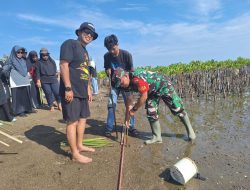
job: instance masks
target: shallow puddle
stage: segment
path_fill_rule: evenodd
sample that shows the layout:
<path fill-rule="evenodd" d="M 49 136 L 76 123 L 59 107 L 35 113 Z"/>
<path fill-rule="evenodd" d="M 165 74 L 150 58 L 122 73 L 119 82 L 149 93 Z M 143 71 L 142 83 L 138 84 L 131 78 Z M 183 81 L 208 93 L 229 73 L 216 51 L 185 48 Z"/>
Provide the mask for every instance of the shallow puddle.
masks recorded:
<path fill-rule="evenodd" d="M 195 189 L 202 189 L 211 190 L 223 189 L 227 190 L 232 189 L 250 189 L 250 98 L 250 94 L 245 93 L 244 96 L 217 99 L 216 101 L 203 99 L 193 100 L 184 99 L 184 103 L 197 137 L 194 145 L 186 141 L 187 137 L 184 125 L 180 122 L 178 117 L 173 116 L 167 107 L 163 106 L 163 102 L 161 102 L 160 111 L 161 109 L 160 121 L 162 129 L 163 144 L 145 147 L 141 152 L 142 156 L 145 160 L 139 166 L 139 168 L 144 168 L 145 171 L 152 170 L 151 175 L 160 173 L 158 177 L 166 180 L 162 183 L 160 181 L 158 185 L 150 187 L 150 189 Z M 195 161 L 201 175 L 208 179 L 203 181 L 196 179 L 192 179 L 184 186 L 180 186 L 169 179 L 169 168 L 184 157 L 188 157 Z M 150 134 L 150 130 L 142 132 L 144 137 Z M 144 118 L 142 126 L 148 125 Z M 146 166 L 145 162 L 150 164 Z M 159 173 L 159 169 L 163 172 Z"/>

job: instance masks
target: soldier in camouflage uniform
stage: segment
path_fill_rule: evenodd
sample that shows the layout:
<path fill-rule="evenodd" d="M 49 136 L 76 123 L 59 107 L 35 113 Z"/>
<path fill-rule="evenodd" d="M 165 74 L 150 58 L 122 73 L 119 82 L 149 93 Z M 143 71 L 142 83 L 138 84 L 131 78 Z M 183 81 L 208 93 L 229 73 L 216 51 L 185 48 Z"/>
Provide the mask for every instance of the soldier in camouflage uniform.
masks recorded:
<path fill-rule="evenodd" d="M 156 72 L 152 72 L 141 69 L 138 69 L 133 72 L 126 72 L 122 69 L 119 68 L 115 73 L 113 79 L 115 81 L 116 87 L 126 88 L 130 91 L 140 93 L 140 97 L 132 108 L 132 95 L 128 100 L 126 110 L 126 120 L 125 122 L 126 126 L 129 126 L 129 118 L 134 115 L 137 110 L 146 102 L 145 107 L 147 111 L 147 117 L 149 121 L 152 131 L 153 135 L 152 139 L 145 142 L 147 144 L 158 143 L 162 143 L 161 130 L 159 119 L 159 113 L 158 107 L 161 98 L 169 108 L 173 114 L 178 116 L 186 128 L 189 140 L 195 140 L 196 136 L 190 123 L 187 113 L 184 108 L 182 100 L 175 91 L 170 79 L 166 76 L 160 74 Z"/>

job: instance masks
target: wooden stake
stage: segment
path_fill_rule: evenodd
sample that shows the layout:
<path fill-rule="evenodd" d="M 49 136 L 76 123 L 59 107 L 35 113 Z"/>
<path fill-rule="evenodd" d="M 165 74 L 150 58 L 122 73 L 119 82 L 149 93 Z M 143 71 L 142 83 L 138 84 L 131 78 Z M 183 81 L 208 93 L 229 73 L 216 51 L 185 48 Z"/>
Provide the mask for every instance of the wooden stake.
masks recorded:
<path fill-rule="evenodd" d="M 0 130 L 0 134 L 1 134 L 19 143 L 22 144 L 22 141 L 4 132 Z"/>
<path fill-rule="evenodd" d="M 0 140 L 0 143 L 8 147 L 10 146 L 10 145 Z"/>

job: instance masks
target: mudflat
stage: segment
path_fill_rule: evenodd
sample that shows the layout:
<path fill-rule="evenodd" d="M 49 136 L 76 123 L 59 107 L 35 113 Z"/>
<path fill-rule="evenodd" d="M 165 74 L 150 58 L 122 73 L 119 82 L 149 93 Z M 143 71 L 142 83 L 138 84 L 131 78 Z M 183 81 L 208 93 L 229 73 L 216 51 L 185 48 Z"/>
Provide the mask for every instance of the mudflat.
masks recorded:
<path fill-rule="evenodd" d="M 234 97 L 214 101 L 201 99 L 191 100 L 184 100 L 192 124 L 197 134 L 197 138 L 194 144 L 186 141 L 186 132 L 184 127 L 177 117 L 173 116 L 166 106 L 160 105 L 160 121 L 162 128 L 163 144 L 144 145 L 144 140 L 150 137 L 151 133 L 144 108 L 139 109 L 136 115 L 136 127 L 141 134 L 138 138 L 128 137 L 129 146 L 125 147 L 123 189 L 130 190 L 224 190 L 245 190 L 250 188 L 250 94 L 240 98 Z M 62 114 L 57 110 L 52 113 L 47 110 L 40 110 L 36 113 L 32 114 L 25 118 L 17 117 L 17 121 L 11 125 L 3 125 L 0 129 L 5 131 L 23 141 L 22 145 L 0 134 L 0 140 L 10 144 L 10 148 L 0 144 L 0 190 L 109 190 L 115 190 L 117 185 L 120 155 L 120 144 L 114 138 L 110 139 L 112 146 L 108 147 L 98 148 L 95 153 L 83 153 L 83 155 L 93 158 L 93 162 L 85 165 L 74 162 L 70 159 L 69 148 L 60 146 L 60 142 L 66 141 L 65 130 L 66 125 L 62 120 Z M 103 88 L 98 96 L 94 96 L 94 100 L 91 104 L 91 116 L 87 121 L 87 125 L 85 133 L 85 138 L 103 137 L 107 113 L 107 107 L 108 89 Z M 192 179 L 184 186 L 178 184 L 171 180 L 168 169 L 183 157 L 189 157 L 195 162 L 202 176 L 206 177 L 206 181 Z M 124 116 L 124 108 L 122 99 L 119 99 L 116 114 L 118 127 L 120 131 Z M 115 133 L 111 134 L 115 137 Z"/>

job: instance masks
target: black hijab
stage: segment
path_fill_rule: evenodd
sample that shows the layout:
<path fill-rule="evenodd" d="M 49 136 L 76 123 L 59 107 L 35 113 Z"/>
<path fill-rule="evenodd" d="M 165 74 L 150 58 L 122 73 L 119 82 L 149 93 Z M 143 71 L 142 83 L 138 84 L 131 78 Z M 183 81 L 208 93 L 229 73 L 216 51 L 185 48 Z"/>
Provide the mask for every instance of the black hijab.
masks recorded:
<path fill-rule="evenodd" d="M 32 57 L 37 56 L 38 56 L 37 52 L 33 50 L 34 51 L 30 51 L 27 58 L 26 62 L 27 68 L 27 69 L 29 72 L 31 68 L 35 66 L 34 63 L 35 65 L 38 61 L 38 59 L 35 63 L 32 58 Z"/>

